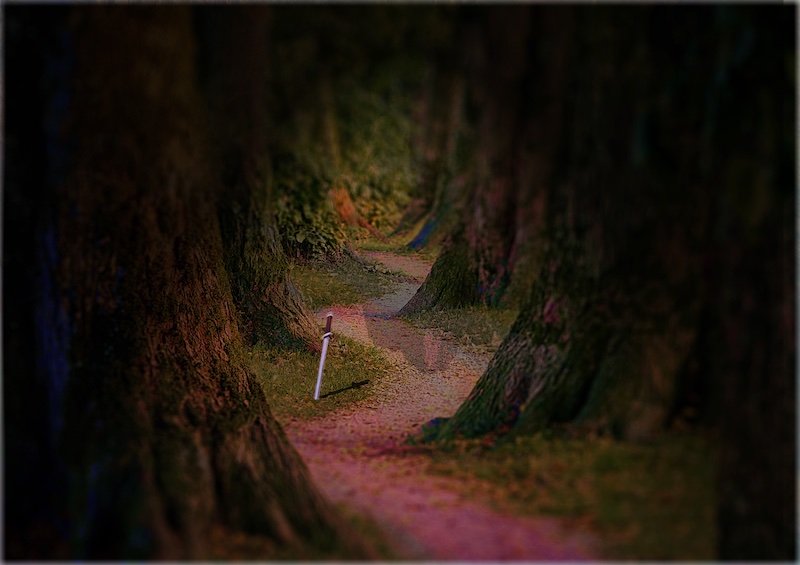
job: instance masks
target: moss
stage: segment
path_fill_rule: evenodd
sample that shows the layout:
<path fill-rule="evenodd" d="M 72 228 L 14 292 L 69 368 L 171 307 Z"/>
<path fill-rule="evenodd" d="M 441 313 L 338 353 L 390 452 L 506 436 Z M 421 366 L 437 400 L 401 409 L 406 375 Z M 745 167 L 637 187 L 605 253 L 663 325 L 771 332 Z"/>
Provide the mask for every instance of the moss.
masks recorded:
<path fill-rule="evenodd" d="M 598 558 L 620 560 L 714 560 L 717 531 L 714 516 L 715 447 L 710 438 L 695 434 L 667 434 L 650 445 L 633 444 L 595 436 L 576 437 L 562 429 L 554 429 L 530 436 L 507 437 L 489 446 L 485 440 L 462 441 L 431 451 L 431 471 L 456 479 L 453 485 L 463 485 L 464 496 L 484 499 L 499 512 L 530 516 L 555 516 L 577 531 L 587 530 L 599 539 Z"/>
<path fill-rule="evenodd" d="M 360 262 L 345 255 L 338 258 L 324 261 L 309 261 L 292 265 L 290 272 L 307 304 L 313 309 L 317 309 L 334 305 L 350 305 L 381 296 L 396 290 L 398 283 L 405 279 L 401 274 L 379 271 L 372 262 Z"/>
<path fill-rule="evenodd" d="M 399 312 L 399 316 L 406 316 L 420 311 L 462 307 L 477 304 L 480 300 L 477 275 L 470 266 L 469 249 L 466 243 L 457 243 L 443 252 L 432 266 L 429 276 L 414 296 Z"/>
<path fill-rule="evenodd" d="M 589 307 L 595 294 L 596 283 L 584 267 L 579 249 L 573 242 L 550 248 L 550 255 L 537 276 L 529 299 L 517 317 L 486 371 L 464 403 L 438 434 L 438 439 L 451 439 L 458 436 L 473 437 L 495 431 L 507 432 L 512 429 L 514 434 L 533 434 L 553 424 L 570 420 L 579 411 L 595 373 L 605 334 L 603 327 L 606 318 Z"/>

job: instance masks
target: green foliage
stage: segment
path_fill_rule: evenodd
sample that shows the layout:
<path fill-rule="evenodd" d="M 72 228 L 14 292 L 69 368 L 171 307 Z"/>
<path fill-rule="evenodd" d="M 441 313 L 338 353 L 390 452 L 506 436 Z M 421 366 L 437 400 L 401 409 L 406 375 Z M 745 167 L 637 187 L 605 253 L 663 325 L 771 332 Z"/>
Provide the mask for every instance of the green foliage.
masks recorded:
<path fill-rule="evenodd" d="M 330 8 L 320 7 L 278 7 L 274 13 L 273 49 L 276 55 L 270 70 L 274 78 L 270 94 L 271 124 L 274 153 L 290 153 L 303 163 L 308 174 L 326 189 L 333 185 L 347 189 L 361 217 L 380 230 L 394 226 L 415 182 L 412 145 L 414 131 L 413 109 L 430 63 L 431 54 L 449 45 L 451 24 L 446 9 L 411 10 L 403 7 Z M 325 232 L 329 216 L 316 217 L 313 203 L 308 213 L 292 195 L 283 211 L 282 231 L 287 228 L 287 249 L 299 251 L 301 255 L 331 246 L 336 238 Z M 311 234 L 292 226 L 312 219 L 316 221 Z M 289 183 L 307 191 L 305 184 L 289 178 Z M 282 173 L 276 169 L 276 182 L 281 182 Z"/>
<path fill-rule="evenodd" d="M 326 178 L 314 172 L 313 168 L 293 156 L 285 155 L 276 159 L 274 173 L 276 197 L 276 218 L 283 248 L 289 256 L 300 257 L 318 257 L 338 253 L 344 247 L 345 235 L 340 226 L 328 197 L 328 183 Z"/>
<path fill-rule="evenodd" d="M 393 226 L 399 218 L 400 209 L 409 202 L 409 195 L 414 183 L 410 140 L 412 127 L 409 115 L 404 110 L 404 101 L 381 92 L 380 84 L 361 86 L 354 84 L 342 88 L 337 99 L 337 105 L 341 119 L 343 174 L 350 194 L 360 215 L 378 229 Z"/>
<path fill-rule="evenodd" d="M 603 542 L 603 557 L 617 559 L 662 560 L 670 559 L 714 560 L 716 547 L 714 480 L 714 454 L 706 438 L 690 435 L 669 434 L 650 445 L 622 443 L 605 438 L 577 438 L 557 437 L 551 433 L 517 438 L 487 448 L 485 440 L 453 441 L 433 453 L 433 471 L 444 475 L 467 479 L 500 509 L 527 515 L 552 515 L 593 530 Z"/>
<path fill-rule="evenodd" d="M 280 350 L 257 346 L 249 352 L 249 365 L 269 400 L 270 406 L 278 419 L 296 418 L 307 419 L 321 416 L 332 411 L 362 400 L 371 395 L 376 381 L 387 377 L 392 367 L 379 349 L 352 340 L 343 336 L 336 336 L 330 343 L 325 363 L 320 400 L 313 401 L 320 356 L 316 353 Z"/>

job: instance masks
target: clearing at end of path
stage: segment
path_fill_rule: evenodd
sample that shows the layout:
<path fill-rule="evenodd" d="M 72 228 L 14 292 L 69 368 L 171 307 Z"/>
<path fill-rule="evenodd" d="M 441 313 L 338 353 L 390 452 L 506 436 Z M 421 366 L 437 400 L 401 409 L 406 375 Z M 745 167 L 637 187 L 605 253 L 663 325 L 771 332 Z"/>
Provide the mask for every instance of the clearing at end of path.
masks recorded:
<path fill-rule="evenodd" d="M 389 270 L 407 273 L 410 281 L 401 283 L 396 291 L 360 305 L 323 309 L 316 316 L 321 320 L 327 311 L 334 311 L 334 332 L 381 348 L 396 369 L 391 376 L 372 383 L 374 394 L 364 401 L 323 418 L 308 421 L 292 420 L 284 424 L 289 437 L 308 465 L 315 482 L 332 501 L 346 505 L 370 516 L 381 526 L 398 554 L 406 558 L 433 560 L 584 560 L 596 558 L 596 540 L 584 532 L 569 532 L 555 519 L 501 514 L 466 496 L 451 479 L 428 472 L 429 458 L 404 444 L 405 439 L 434 417 L 452 415 L 467 396 L 489 362 L 490 355 L 468 354 L 440 332 L 415 328 L 403 320 L 391 317 L 412 297 L 430 269 L 430 264 L 414 257 L 382 252 L 363 252 L 366 257 L 383 263 Z M 364 379 L 370 380 L 369 366 L 364 368 Z"/>

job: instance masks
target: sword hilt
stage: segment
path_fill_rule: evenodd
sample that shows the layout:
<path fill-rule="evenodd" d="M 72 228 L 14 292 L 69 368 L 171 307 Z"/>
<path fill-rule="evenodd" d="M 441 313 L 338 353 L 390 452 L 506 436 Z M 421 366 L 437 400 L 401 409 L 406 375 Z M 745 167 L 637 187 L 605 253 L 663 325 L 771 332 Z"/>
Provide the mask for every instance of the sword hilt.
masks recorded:
<path fill-rule="evenodd" d="M 327 315 L 327 319 L 325 333 L 323 336 L 323 343 L 321 356 L 315 392 L 314 395 L 314 400 L 318 400 L 321 386 L 322 376 L 328 343 L 325 339 L 330 339 L 332 336 L 331 328 L 333 313 L 329 312 Z"/>

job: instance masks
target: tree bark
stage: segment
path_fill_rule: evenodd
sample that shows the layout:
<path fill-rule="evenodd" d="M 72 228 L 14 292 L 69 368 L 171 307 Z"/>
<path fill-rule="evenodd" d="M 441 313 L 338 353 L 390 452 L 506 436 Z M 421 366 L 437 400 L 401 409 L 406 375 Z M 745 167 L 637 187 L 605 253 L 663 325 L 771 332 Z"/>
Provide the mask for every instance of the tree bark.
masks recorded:
<path fill-rule="evenodd" d="M 270 12 L 267 6 L 238 6 L 234 7 L 199 8 L 198 20 L 201 31 L 199 72 L 204 79 L 214 143 L 222 165 L 220 188 L 216 198 L 223 239 L 225 263 L 239 317 L 242 334 L 251 343 L 262 341 L 292 348 L 320 349 L 316 324 L 288 274 L 288 262 L 281 247 L 276 226 L 269 150 L 268 91 L 269 73 L 267 63 L 273 55 L 270 50 Z"/>
<path fill-rule="evenodd" d="M 718 77 L 714 99 L 712 141 L 719 182 L 714 191 L 717 212 L 711 220 L 713 236 L 706 262 L 709 327 L 707 366 L 718 398 L 720 455 L 717 491 L 718 558 L 725 560 L 797 560 L 797 340 L 796 111 L 796 77 L 787 70 L 796 63 L 796 8 L 770 10 L 759 8 L 719 11 L 714 27 L 719 57 L 716 63 Z"/>
<path fill-rule="evenodd" d="M 407 245 L 412 249 L 419 249 L 442 241 L 452 230 L 457 223 L 458 215 L 463 208 L 463 180 L 455 178 L 458 165 L 456 161 L 459 144 L 464 143 L 462 127 L 464 108 L 465 84 L 462 70 L 452 61 L 456 54 L 450 54 L 449 62 L 439 61 L 437 65 L 431 65 L 429 77 L 424 86 L 423 110 L 418 118 L 419 135 L 417 139 L 418 148 L 415 163 L 417 178 L 415 192 L 419 199 L 414 202 L 411 215 L 402 219 L 395 233 L 410 229 L 421 222 L 420 227 Z"/>
<path fill-rule="evenodd" d="M 62 9 L 9 7 L 5 14 L 10 33 L 9 84 L 22 83 L 9 92 L 6 110 L 27 120 L 9 120 L 8 141 L 22 160 L 6 171 L 13 218 L 19 209 L 36 219 L 32 226 L 11 225 L 32 244 L 4 249 L 10 265 L 30 265 L 18 274 L 27 284 L 4 285 L 4 304 L 14 304 L 21 297 L 15 313 L 34 319 L 10 339 L 11 351 L 37 359 L 34 373 L 30 360 L 4 364 L 4 391 L 20 405 L 7 414 L 6 488 L 13 487 L 4 518 L 7 558 L 185 559 L 207 556 L 210 530 L 218 526 L 267 537 L 279 545 L 332 546 L 340 541 L 356 555 L 363 554 L 331 507 L 310 481 L 308 471 L 271 415 L 265 395 L 244 362 L 215 205 L 216 179 L 194 60 L 195 38 L 190 8 L 184 7 L 96 7 Z M 24 47 L 34 47 L 39 57 L 28 67 Z M 46 504 L 32 510 L 41 492 Z"/>
<path fill-rule="evenodd" d="M 455 245 L 449 246 L 435 262 L 430 273 L 418 291 L 398 312 L 398 316 L 406 316 L 422 311 L 428 311 L 459 307 L 474 304 L 479 300 L 478 281 L 473 271 L 470 267 L 468 249 L 466 245 L 462 243 Z"/>
<path fill-rule="evenodd" d="M 536 77 L 558 76 L 557 65 L 567 64 L 567 79 L 554 81 L 553 101 L 533 122 L 556 124 L 556 146 L 532 151 L 555 157 L 540 178 L 547 188 L 547 250 L 527 304 L 465 404 L 432 435 L 441 438 L 501 431 L 527 435 L 560 423 L 584 426 L 631 440 L 648 440 L 665 429 L 687 400 L 686 389 L 709 396 L 694 403 L 715 410 L 719 441 L 719 556 L 726 559 L 794 559 L 796 535 L 794 274 L 791 269 L 793 225 L 791 101 L 794 34 L 787 9 L 704 7 L 693 10 L 691 19 L 675 8 L 640 7 L 622 12 L 607 9 L 576 11 L 574 40 L 560 44 L 552 35 L 563 33 L 560 25 L 535 35 L 533 46 L 556 46 L 530 70 Z"/>
<path fill-rule="evenodd" d="M 450 72 L 463 75 L 463 79 L 452 78 L 451 82 L 464 88 L 462 105 L 450 104 L 451 110 L 439 110 L 439 122 L 448 125 L 440 149 L 430 151 L 432 157 L 426 163 L 439 187 L 429 219 L 411 245 L 417 248 L 448 210 L 455 213 L 449 238 L 454 246 L 464 246 L 467 252 L 467 279 L 477 279 L 477 293 L 471 291 L 457 299 L 440 300 L 451 295 L 439 287 L 447 279 L 463 276 L 464 271 L 453 272 L 428 282 L 417 292 L 421 295 L 404 309 L 407 313 L 420 308 L 448 308 L 456 304 L 479 303 L 495 305 L 501 301 L 512 277 L 515 261 L 529 250 L 523 246 L 515 245 L 516 223 L 520 202 L 525 202 L 526 211 L 530 209 L 531 185 L 523 175 L 526 149 L 523 144 L 529 113 L 525 99 L 530 87 L 528 51 L 532 25 L 530 7 L 506 7 L 489 11 L 479 19 L 467 8 L 461 12 L 459 39 L 461 43 L 464 61 Z M 453 265 L 452 256 L 443 254 L 439 260 Z M 519 216 L 520 222 L 529 223 L 530 218 Z M 460 110 L 446 119 L 453 107 Z M 445 269 L 441 263 L 437 271 Z"/>
<path fill-rule="evenodd" d="M 675 294 L 692 285 L 697 274 L 685 238 L 676 237 L 671 222 L 690 195 L 649 179 L 638 165 L 619 166 L 629 160 L 639 108 L 622 102 L 624 92 L 639 93 L 645 107 L 655 78 L 647 70 L 649 51 L 643 37 L 642 10 L 632 10 L 622 16 L 606 11 L 591 15 L 561 7 L 536 11 L 531 19 L 537 23 L 524 47 L 530 52 L 524 73 L 537 78 L 536 85 L 527 83 L 536 105 L 523 109 L 500 95 L 498 106 L 512 109 L 522 126 L 500 139 L 518 139 L 512 144 L 487 155 L 517 155 L 516 164 L 486 166 L 485 178 L 501 177 L 477 187 L 477 216 L 488 217 L 488 202 L 497 199 L 526 202 L 526 210 L 547 210 L 548 226 L 538 229 L 545 242 L 536 253 L 539 272 L 529 284 L 529 294 L 514 328 L 469 400 L 442 432 L 484 433 L 493 426 L 515 423 L 518 431 L 535 431 L 553 422 L 576 421 L 614 430 L 619 436 L 644 438 L 663 426 L 676 399 L 677 377 L 694 339 L 691 322 L 696 316 L 696 300 L 676 305 Z M 493 233 L 506 235 L 490 245 L 475 235 L 469 247 L 485 259 L 479 286 L 490 295 L 503 289 L 503 277 L 514 268 L 512 257 L 522 246 L 537 247 L 513 238 L 526 232 L 513 225 L 514 212 L 496 209 Z M 473 426 L 475 413 L 495 414 L 487 425 Z M 527 182 L 511 197 L 505 185 Z M 530 359 L 520 359 L 521 343 L 529 344 Z M 625 32 L 610 32 L 622 20 L 630 22 Z M 516 76 L 524 70 L 519 69 L 502 76 Z M 672 261 L 671 273 L 663 266 Z"/>

